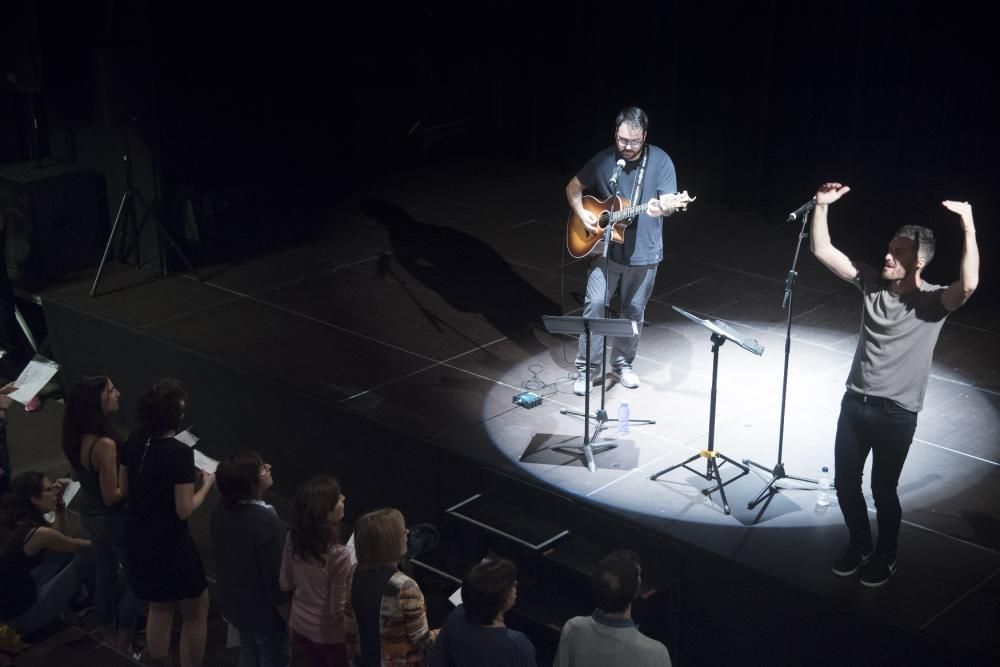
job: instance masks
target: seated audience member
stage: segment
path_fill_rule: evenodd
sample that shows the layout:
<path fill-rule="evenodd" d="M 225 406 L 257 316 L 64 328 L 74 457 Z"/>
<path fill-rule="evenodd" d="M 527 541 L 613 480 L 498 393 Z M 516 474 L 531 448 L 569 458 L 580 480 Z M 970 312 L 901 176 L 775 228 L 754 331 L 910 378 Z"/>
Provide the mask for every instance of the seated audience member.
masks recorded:
<path fill-rule="evenodd" d="M 348 661 L 345 645 L 344 608 L 348 578 L 352 565 L 350 551 L 340 543 L 339 527 L 344 514 L 345 498 L 337 481 L 328 475 L 317 475 L 297 487 L 294 499 L 292 523 L 284 548 L 280 574 L 281 589 L 292 592 L 289 622 L 293 660 L 296 665 L 307 665 L 347 667 Z"/>
<path fill-rule="evenodd" d="M 461 591 L 462 603 L 450 613 L 441 629 L 434 646 L 431 663 L 432 667 L 534 667 L 536 663 L 534 646 L 524 633 L 506 628 L 504 614 L 512 608 L 516 600 L 516 567 L 510 560 L 488 557 L 473 567 L 464 580 Z"/>
<path fill-rule="evenodd" d="M 428 664 L 428 655 L 437 631 L 429 630 L 424 599 L 416 582 L 397 568 L 407 551 L 407 532 L 403 516 L 397 509 L 380 509 L 362 516 L 356 521 L 354 535 L 357 565 L 348 584 L 348 595 L 345 607 L 345 631 L 348 654 L 360 667 L 393 666 L 417 667 Z"/>
<path fill-rule="evenodd" d="M 45 627 L 67 608 L 70 602 L 81 595 L 85 583 L 92 583 L 94 569 L 88 540 L 70 537 L 66 531 L 66 507 L 62 497 L 69 480 L 60 479 L 53 483 L 40 472 L 31 471 L 20 474 L 12 480 L 10 489 L 0 500 L 0 621 L 24 636 Z M 51 525 L 43 516 L 54 511 L 55 521 Z"/>
<path fill-rule="evenodd" d="M 238 631 L 240 639 L 239 667 L 282 667 L 289 662 L 286 620 L 290 595 L 282 591 L 278 583 L 287 528 L 272 506 L 263 501 L 263 494 L 273 483 L 271 468 L 256 451 L 244 450 L 222 461 L 216 471 L 216 485 L 223 499 L 212 513 L 210 530 L 216 558 L 217 599 L 222 614 Z"/>
<path fill-rule="evenodd" d="M 138 597 L 150 602 L 146 625 L 147 661 L 153 664 L 168 664 L 174 609 L 179 607 L 183 621 L 180 636 L 180 662 L 183 667 L 202 665 L 205 651 L 209 602 L 206 579 L 200 554 L 189 532 L 187 520 L 204 502 L 215 481 L 214 474 L 195 469 L 193 450 L 175 437 L 185 416 L 188 396 L 178 379 L 161 379 L 150 386 L 138 398 L 139 429 L 129 436 L 123 449 L 124 468 L 120 472 L 121 485 L 127 486 L 129 501 L 125 530 L 129 582 Z M 197 491 L 195 482 L 199 476 L 202 482 Z"/>
<path fill-rule="evenodd" d="M 62 427 L 62 444 L 64 453 L 81 485 L 76 504 L 81 523 L 91 541 L 91 552 L 96 569 L 95 588 L 93 592 L 96 619 L 105 642 L 121 652 L 128 650 L 140 611 L 140 604 L 127 582 L 119 599 L 118 590 L 119 566 L 126 567 L 124 535 L 127 493 L 119 479 L 120 439 L 108 417 L 118 411 L 120 392 L 106 375 L 90 375 L 82 378 L 71 391 L 67 398 Z"/>
<path fill-rule="evenodd" d="M 607 665 L 626 665 L 630 667 L 669 667 L 671 663 L 668 651 L 664 645 L 640 633 L 631 618 L 631 606 L 639 591 L 641 579 L 641 566 L 637 555 L 630 551 L 619 551 L 608 555 L 600 561 L 592 578 L 592 585 L 597 608 L 592 615 L 572 618 L 563 626 L 554 667 L 603 667 Z"/>

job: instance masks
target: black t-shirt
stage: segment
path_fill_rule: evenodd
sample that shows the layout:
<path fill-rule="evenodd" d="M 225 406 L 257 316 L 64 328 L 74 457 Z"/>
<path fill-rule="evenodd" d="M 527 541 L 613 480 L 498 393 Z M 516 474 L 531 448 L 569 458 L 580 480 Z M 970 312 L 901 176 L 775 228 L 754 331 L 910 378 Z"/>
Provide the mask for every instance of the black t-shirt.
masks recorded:
<path fill-rule="evenodd" d="M 127 534 L 130 546 L 140 546 L 150 549 L 162 548 L 171 550 L 186 532 L 186 521 L 179 518 L 176 512 L 174 486 L 180 484 L 193 483 L 195 479 L 194 454 L 192 449 L 174 438 L 149 438 L 140 431 L 129 436 L 124 447 L 124 459 L 128 473 L 129 507 L 126 520 Z"/>

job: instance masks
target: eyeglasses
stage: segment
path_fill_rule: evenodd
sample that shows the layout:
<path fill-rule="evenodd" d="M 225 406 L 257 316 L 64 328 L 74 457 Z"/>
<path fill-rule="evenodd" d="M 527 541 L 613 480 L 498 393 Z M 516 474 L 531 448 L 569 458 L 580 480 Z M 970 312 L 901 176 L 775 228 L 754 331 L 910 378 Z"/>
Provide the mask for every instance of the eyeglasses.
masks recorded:
<path fill-rule="evenodd" d="M 624 139 L 620 136 L 616 134 L 616 141 L 619 147 L 624 149 L 631 148 L 637 148 L 641 146 L 644 141 L 644 137 L 640 139 Z"/>

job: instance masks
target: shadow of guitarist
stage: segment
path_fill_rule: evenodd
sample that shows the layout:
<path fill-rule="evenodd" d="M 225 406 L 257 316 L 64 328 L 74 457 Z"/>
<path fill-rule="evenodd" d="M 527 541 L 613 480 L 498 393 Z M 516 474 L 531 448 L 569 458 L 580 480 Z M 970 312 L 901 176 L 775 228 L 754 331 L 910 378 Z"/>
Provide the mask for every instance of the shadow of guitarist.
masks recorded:
<path fill-rule="evenodd" d="M 484 342 L 474 340 L 447 321 L 444 314 L 435 312 L 422 301 L 392 264 L 398 264 L 406 274 L 437 294 L 456 311 L 479 313 L 500 333 L 525 348 L 530 342 L 537 346 L 530 334 L 533 327 L 540 326 L 542 315 L 560 312 L 560 306 L 511 269 L 511 265 L 489 245 L 466 233 L 447 227 L 420 222 L 392 202 L 380 199 L 370 199 L 362 202 L 360 210 L 387 230 L 392 250 L 383 254 L 379 261 L 378 273 L 382 277 L 389 277 L 397 281 L 425 318 L 440 332 L 449 330 L 481 349 Z"/>

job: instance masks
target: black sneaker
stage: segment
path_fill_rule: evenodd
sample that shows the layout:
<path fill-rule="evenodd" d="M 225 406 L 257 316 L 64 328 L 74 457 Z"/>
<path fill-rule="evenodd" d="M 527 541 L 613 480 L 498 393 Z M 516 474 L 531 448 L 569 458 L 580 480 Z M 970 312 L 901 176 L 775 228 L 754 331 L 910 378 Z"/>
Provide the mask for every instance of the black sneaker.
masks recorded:
<path fill-rule="evenodd" d="M 896 559 L 886 556 L 877 553 L 870 563 L 864 567 L 860 579 L 861 585 L 872 588 L 881 586 L 889 581 L 896 568 Z"/>
<path fill-rule="evenodd" d="M 832 570 L 835 575 L 840 576 L 850 576 L 872 560 L 872 554 L 870 550 L 865 550 L 857 545 L 847 545 L 833 565 Z"/>

